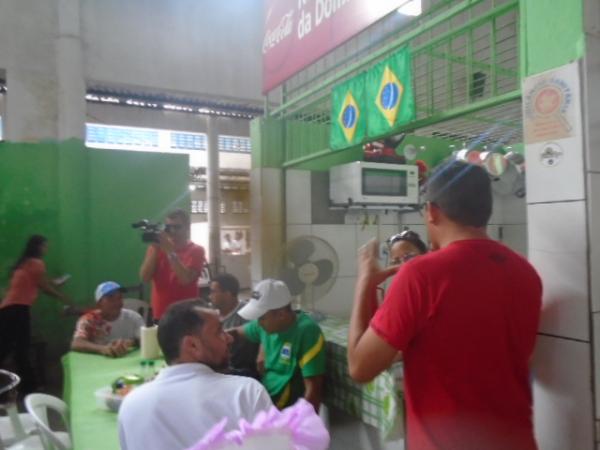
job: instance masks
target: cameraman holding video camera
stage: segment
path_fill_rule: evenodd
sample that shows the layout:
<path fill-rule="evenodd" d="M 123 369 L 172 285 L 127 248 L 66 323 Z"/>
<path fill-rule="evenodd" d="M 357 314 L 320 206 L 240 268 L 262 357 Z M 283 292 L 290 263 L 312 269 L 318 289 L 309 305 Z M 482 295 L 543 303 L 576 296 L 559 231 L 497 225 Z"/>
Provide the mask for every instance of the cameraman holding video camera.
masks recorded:
<path fill-rule="evenodd" d="M 150 242 L 140 269 L 140 276 L 143 282 L 152 282 L 152 307 L 154 320 L 159 320 L 169 305 L 178 301 L 198 297 L 197 281 L 206 263 L 204 249 L 189 240 L 190 219 L 188 214 L 182 209 L 178 209 L 169 213 L 166 217 L 164 230 L 158 233 L 156 242 Z"/>

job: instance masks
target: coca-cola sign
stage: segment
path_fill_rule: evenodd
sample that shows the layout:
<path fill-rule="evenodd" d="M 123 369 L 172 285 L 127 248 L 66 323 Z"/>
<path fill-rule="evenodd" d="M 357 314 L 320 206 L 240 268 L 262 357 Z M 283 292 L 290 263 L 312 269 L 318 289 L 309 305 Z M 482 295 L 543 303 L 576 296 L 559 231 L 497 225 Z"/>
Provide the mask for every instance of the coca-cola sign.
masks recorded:
<path fill-rule="evenodd" d="M 265 24 L 262 50 L 263 54 L 263 93 L 267 92 L 302 69 L 397 8 L 407 3 L 407 0 L 265 0 Z"/>

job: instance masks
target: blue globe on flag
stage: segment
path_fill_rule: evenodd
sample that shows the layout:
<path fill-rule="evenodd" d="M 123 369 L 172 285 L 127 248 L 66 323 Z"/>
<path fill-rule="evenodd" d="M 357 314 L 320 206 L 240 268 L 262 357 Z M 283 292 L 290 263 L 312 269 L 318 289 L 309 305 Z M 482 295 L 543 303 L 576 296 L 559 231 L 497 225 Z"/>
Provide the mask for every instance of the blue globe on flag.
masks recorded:
<path fill-rule="evenodd" d="M 389 127 L 393 127 L 395 124 L 404 90 L 404 87 L 389 66 L 386 66 L 382 74 L 379 90 L 375 99 L 375 104 L 387 122 Z"/>
<path fill-rule="evenodd" d="M 351 128 L 355 125 L 357 118 L 357 111 L 353 104 L 348 104 L 344 109 L 342 113 L 342 123 L 345 128 Z"/>
<path fill-rule="evenodd" d="M 382 91 L 381 89 L 380 102 L 384 109 L 389 110 L 395 108 L 399 100 L 399 88 L 398 84 L 392 81 L 384 85 Z"/>
<path fill-rule="evenodd" d="M 351 143 L 353 142 L 359 121 L 361 112 L 359 107 L 352 94 L 352 92 L 348 91 L 341 106 L 338 118 L 338 122 L 346 139 L 346 143 Z"/>

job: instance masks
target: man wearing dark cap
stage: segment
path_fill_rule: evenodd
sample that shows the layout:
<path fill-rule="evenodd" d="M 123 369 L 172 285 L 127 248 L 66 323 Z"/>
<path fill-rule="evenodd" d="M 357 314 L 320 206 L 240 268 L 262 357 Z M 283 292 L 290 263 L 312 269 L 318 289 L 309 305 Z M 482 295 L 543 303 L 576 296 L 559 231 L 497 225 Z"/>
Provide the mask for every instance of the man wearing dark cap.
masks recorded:
<path fill-rule="evenodd" d="M 536 450 L 532 421 L 532 398 L 528 365 L 534 346 L 540 314 L 542 289 L 541 280 L 531 265 L 521 256 L 487 236 L 486 227 L 492 211 L 492 196 L 489 176 L 481 167 L 454 161 L 442 165 L 429 180 L 424 193 L 425 219 L 433 251 L 403 264 L 388 290 L 382 307 L 371 318 L 367 293 L 379 270 L 375 243 L 371 242 L 359 252 L 359 267 L 349 337 L 348 359 L 350 376 L 360 382 L 369 381 L 389 366 L 399 350 L 403 353 L 408 427 L 408 447 L 421 450 L 468 449 L 504 450 Z"/>

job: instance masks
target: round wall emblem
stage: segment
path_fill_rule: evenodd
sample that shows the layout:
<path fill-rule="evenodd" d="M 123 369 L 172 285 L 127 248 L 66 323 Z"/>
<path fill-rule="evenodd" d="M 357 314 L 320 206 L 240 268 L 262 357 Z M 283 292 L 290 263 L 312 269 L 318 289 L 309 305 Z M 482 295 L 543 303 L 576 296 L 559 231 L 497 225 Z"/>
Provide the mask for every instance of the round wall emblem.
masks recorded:
<path fill-rule="evenodd" d="M 559 164 L 562 159 L 564 153 L 562 148 L 556 143 L 551 142 L 543 145 L 541 150 L 540 157 L 541 162 L 544 166 L 549 167 L 553 167 Z"/>

